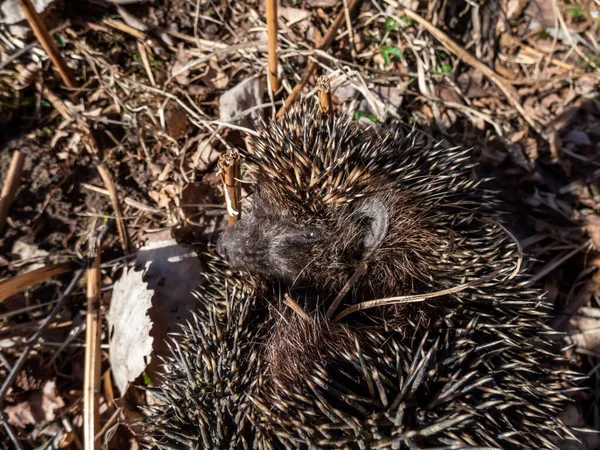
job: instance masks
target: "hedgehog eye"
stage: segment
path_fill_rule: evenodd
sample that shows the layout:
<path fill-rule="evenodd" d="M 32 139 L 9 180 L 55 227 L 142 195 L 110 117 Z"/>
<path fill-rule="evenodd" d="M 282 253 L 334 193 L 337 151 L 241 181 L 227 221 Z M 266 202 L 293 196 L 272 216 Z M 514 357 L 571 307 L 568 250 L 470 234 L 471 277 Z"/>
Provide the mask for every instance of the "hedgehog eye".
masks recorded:
<path fill-rule="evenodd" d="M 314 230 L 298 230 L 290 233 L 286 238 L 287 244 L 292 245 L 307 245 L 315 243 L 321 240 L 319 233 Z"/>

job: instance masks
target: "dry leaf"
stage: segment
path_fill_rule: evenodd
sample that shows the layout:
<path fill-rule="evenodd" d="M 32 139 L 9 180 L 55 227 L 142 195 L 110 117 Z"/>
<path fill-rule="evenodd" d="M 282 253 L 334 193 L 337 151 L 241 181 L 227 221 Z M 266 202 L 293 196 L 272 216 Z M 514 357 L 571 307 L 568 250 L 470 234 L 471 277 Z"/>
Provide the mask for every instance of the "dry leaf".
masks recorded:
<path fill-rule="evenodd" d="M 246 79 L 234 87 L 224 92 L 219 99 L 220 116 L 220 120 L 254 129 L 254 121 L 259 117 L 260 111 L 254 111 L 243 116 L 239 115 L 249 109 L 262 103 L 264 91 L 264 82 L 255 77 Z"/>
<path fill-rule="evenodd" d="M 185 69 L 190 60 L 189 53 L 184 47 L 183 44 L 180 44 L 177 50 L 174 63 L 169 74 L 173 77 L 174 76 L 175 81 L 181 85 L 186 86 L 190 83 L 189 76 L 189 70 Z"/>
<path fill-rule="evenodd" d="M 288 27 L 289 27 L 303 21 L 311 16 L 311 12 L 309 10 L 297 8 L 289 7 L 283 7 L 278 9 L 279 16 L 285 19 Z M 306 31 L 311 24 L 307 21 L 300 27 L 302 31 Z"/>
<path fill-rule="evenodd" d="M 27 400 L 12 406 L 6 407 L 4 411 L 8 417 L 8 422 L 12 425 L 19 428 L 24 428 L 29 425 L 43 425 L 55 419 L 57 410 L 65 406 L 65 404 L 58 392 L 54 381 L 47 381 L 40 390 L 32 391 L 29 395 Z"/>
<path fill-rule="evenodd" d="M 134 267 L 126 270 L 121 278 L 115 283 L 108 318 L 110 334 L 109 350 L 111 366 L 117 388 L 122 395 L 127 391 L 128 385 L 145 371 L 152 379 L 158 363 L 156 355 L 165 355 L 167 349 L 164 340 L 167 334 L 177 330 L 178 324 L 183 323 L 187 320 L 197 301 L 191 292 L 200 282 L 201 266 L 196 253 L 189 249 L 178 245 L 174 240 L 166 240 L 152 243 L 142 248 L 138 253 Z"/>
<path fill-rule="evenodd" d="M 209 62 L 209 68 L 206 74 L 202 77 L 200 79 L 206 86 L 212 89 L 225 89 L 229 83 L 229 79 L 220 67 L 217 58 L 212 58 Z"/>
<path fill-rule="evenodd" d="M 569 323 L 573 330 L 567 339 L 571 343 L 576 345 L 581 348 L 590 350 L 596 352 L 600 352 L 600 308 L 586 307 L 581 307 L 577 314 L 570 319 Z"/>
<path fill-rule="evenodd" d="M 19 261 L 13 261 L 16 263 L 25 263 L 35 261 L 44 261 L 49 254 L 49 252 L 40 248 L 36 243 L 28 243 L 23 239 L 18 239 L 13 245 L 11 252 L 14 255 L 18 256 Z M 33 270 L 45 266 L 42 262 L 28 267 L 28 270 Z"/>
<path fill-rule="evenodd" d="M 593 245 L 596 250 L 600 250 L 600 216 L 594 214 L 590 214 L 585 217 L 585 221 L 586 223 L 585 228 L 589 236 L 591 237 Z"/>
<path fill-rule="evenodd" d="M 220 153 L 214 149 L 214 148 L 211 144 L 209 139 L 199 141 L 197 153 L 194 157 L 194 161 L 198 161 L 197 165 L 195 166 L 195 170 L 202 172 L 206 171 L 209 167 L 211 165 L 217 161 L 220 155 Z"/>
<path fill-rule="evenodd" d="M 179 107 L 171 103 L 165 112 L 165 120 L 166 130 L 169 136 L 176 140 L 180 139 L 186 135 L 188 130 L 188 118 L 186 113 Z"/>

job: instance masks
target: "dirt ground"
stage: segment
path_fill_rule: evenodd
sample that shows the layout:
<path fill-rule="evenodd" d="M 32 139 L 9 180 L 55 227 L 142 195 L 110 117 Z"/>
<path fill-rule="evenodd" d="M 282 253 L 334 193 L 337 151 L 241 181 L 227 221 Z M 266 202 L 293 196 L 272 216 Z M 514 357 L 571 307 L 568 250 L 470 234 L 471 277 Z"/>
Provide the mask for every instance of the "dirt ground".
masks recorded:
<path fill-rule="evenodd" d="M 215 163 L 225 149 L 244 145 L 243 135 L 257 116 L 270 117 L 279 109 L 312 60 L 319 66 L 301 93 L 314 96 L 316 75 L 329 74 L 335 107 L 350 109 L 356 119 L 391 126 L 400 122 L 424 128 L 453 145 L 469 147 L 480 168 L 472 176 L 491 179 L 509 211 L 505 219 L 526 253 L 535 258 L 528 268 L 555 306 L 555 323 L 573 367 L 590 376 L 568 413 L 571 423 L 600 430 L 600 270 L 600 91 L 600 3 L 596 0 L 422 0 L 363 0 L 357 14 L 347 14 L 329 50 L 318 49 L 333 20 L 351 1 L 321 0 L 279 0 L 279 75 L 283 87 L 273 96 L 267 84 L 267 42 L 264 2 L 225 0 L 147 0 L 132 1 L 91 0 L 74 2 L 54 1 L 42 17 L 81 88 L 67 89 L 31 33 L 20 34 L 0 12 L 0 185 L 6 178 L 14 150 L 26 155 L 20 185 L 0 238 L 0 279 L 11 279 L 35 268 L 62 263 L 80 263 L 107 218 L 114 217 L 114 208 L 98 168 L 103 166 L 114 181 L 132 249 L 127 256 L 115 227 L 109 231 L 102 247 L 102 309 L 109 309 L 113 285 L 137 250 L 157 233 L 170 234 L 181 244 L 205 250 L 226 212 Z M 25 365 L 12 380 L 1 404 L 0 448 L 11 449 L 17 440 L 23 448 L 82 448 L 82 423 L 86 304 L 85 283 L 80 281 L 45 331 L 27 351 Z M 0 382 L 7 380 L 19 358 L 72 279 L 75 271 L 70 270 L 0 301 Z M 106 449 L 137 448 L 130 430 L 120 422 L 107 351 L 109 335 L 104 324 L 102 355 L 101 439 Z M 599 440 L 585 439 L 573 448 L 597 448 Z M 86 133 L 94 138 L 95 146 L 86 145 Z"/>

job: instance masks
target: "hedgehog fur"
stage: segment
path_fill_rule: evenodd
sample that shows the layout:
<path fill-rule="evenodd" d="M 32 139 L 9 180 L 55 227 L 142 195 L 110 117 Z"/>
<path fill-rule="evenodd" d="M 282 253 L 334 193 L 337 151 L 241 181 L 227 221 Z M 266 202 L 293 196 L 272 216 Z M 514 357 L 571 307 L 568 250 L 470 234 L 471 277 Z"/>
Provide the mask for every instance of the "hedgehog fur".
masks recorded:
<path fill-rule="evenodd" d="M 345 113 L 323 114 L 310 99 L 293 108 L 279 124 L 262 125 L 245 156 L 256 184 L 252 211 L 220 237 L 219 250 L 238 273 L 214 263 L 194 322 L 183 327 L 181 336 L 175 338 L 164 383 L 157 391 L 162 400 L 150 422 L 149 435 L 155 448 L 384 448 L 556 448 L 557 442 L 572 435 L 557 417 L 579 381 L 549 337 L 553 332 L 546 323 L 551 308 L 519 267 L 522 259 L 514 239 L 499 220 L 496 198 L 468 176 L 472 170 L 467 151 L 432 144 L 424 134 L 415 131 L 405 134 L 360 126 Z M 402 301 L 371 302 L 368 309 L 360 309 L 370 301 L 392 296 L 420 300 L 396 306 Z M 291 308 L 285 297 L 292 297 L 297 308 Z M 342 304 L 331 306 L 338 294 Z"/>

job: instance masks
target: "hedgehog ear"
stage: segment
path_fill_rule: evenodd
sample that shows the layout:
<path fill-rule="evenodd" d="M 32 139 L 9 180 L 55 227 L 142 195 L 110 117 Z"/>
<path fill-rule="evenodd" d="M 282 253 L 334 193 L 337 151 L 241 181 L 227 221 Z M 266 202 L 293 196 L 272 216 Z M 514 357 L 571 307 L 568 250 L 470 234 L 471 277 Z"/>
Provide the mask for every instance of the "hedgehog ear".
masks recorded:
<path fill-rule="evenodd" d="M 357 207 L 356 212 L 359 218 L 365 222 L 366 230 L 364 237 L 364 245 L 365 251 L 363 255 L 364 260 L 375 250 L 379 247 L 387 235 L 389 224 L 389 215 L 386 207 L 378 198 L 367 198 L 360 201 Z"/>

